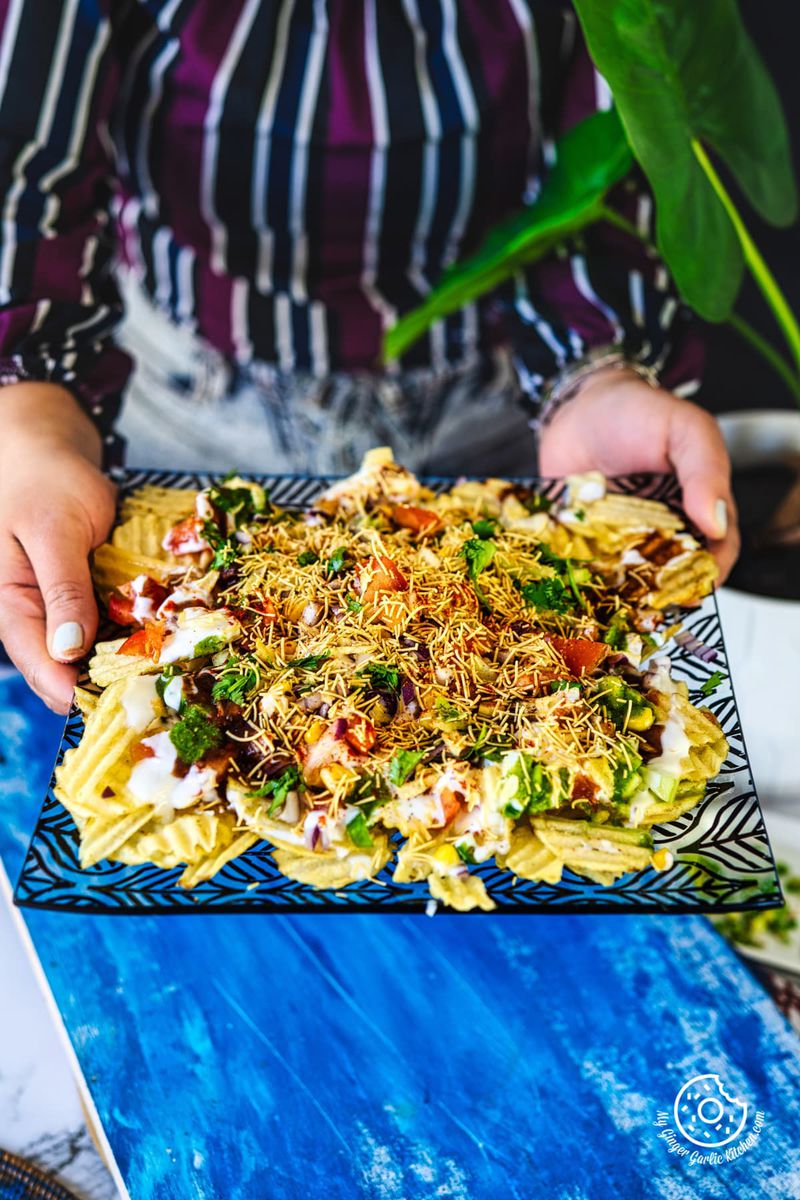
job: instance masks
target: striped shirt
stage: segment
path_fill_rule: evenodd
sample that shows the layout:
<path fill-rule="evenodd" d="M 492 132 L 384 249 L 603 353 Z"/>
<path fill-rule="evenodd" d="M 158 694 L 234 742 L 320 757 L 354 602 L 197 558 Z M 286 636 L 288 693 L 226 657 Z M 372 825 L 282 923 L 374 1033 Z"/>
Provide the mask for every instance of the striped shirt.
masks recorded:
<path fill-rule="evenodd" d="M 240 365 L 264 363 L 315 374 L 378 370 L 382 333 L 398 316 L 420 303 L 448 265 L 477 248 L 489 227 L 536 194 L 558 134 L 611 98 L 588 58 L 571 7 L 551 0 L 0 0 L 0 379 L 48 379 L 67 384 L 102 426 L 113 420 L 131 363 L 113 339 L 121 308 L 114 272 L 120 263 L 133 270 L 156 306 Z M 444 371 L 476 360 L 501 339 L 513 340 L 529 392 L 590 347 L 615 341 L 656 366 L 669 366 L 676 326 L 686 320 L 663 265 L 627 234 L 598 225 L 482 301 L 436 324 L 404 357 L 398 368 Z M 647 233 L 653 206 L 639 181 L 618 187 L 613 202 Z"/>

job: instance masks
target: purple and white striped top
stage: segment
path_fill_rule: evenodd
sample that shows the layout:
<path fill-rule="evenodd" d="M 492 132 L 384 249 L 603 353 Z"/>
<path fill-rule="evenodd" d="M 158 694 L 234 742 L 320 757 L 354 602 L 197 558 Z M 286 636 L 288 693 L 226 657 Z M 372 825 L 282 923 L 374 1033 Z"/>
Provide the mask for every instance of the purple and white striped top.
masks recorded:
<path fill-rule="evenodd" d="M 611 98 L 586 53 L 569 5 L 543 0 L 0 0 L 0 378 L 52 379 L 70 386 L 102 426 L 112 421 L 131 363 L 113 341 L 121 307 L 113 270 L 119 259 L 135 270 L 156 305 L 241 365 L 264 362 L 317 374 L 377 369 L 382 331 L 395 317 L 419 303 L 449 263 L 478 246 L 487 229 L 536 192 L 554 135 Z M 522 273 L 496 296 L 442 321 L 406 355 L 399 367 L 443 370 L 476 358 L 503 336 L 516 341 L 531 389 L 591 346 L 615 341 L 660 368 L 673 360 L 674 329 L 686 319 L 664 267 L 619 230 L 598 226 L 567 248 Z M 648 194 L 639 183 L 617 189 L 616 205 L 646 230 L 652 219 Z"/>

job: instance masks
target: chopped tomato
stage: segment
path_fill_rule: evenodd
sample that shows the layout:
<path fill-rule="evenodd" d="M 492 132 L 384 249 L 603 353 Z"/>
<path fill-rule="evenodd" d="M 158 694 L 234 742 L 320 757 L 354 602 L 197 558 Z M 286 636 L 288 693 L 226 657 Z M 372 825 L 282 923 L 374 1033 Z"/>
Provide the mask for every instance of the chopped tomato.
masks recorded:
<path fill-rule="evenodd" d="M 444 787 L 440 793 L 444 815 L 444 824 L 447 825 L 451 822 L 461 809 L 464 797 L 463 794 L 452 789 Z"/>
<path fill-rule="evenodd" d="M 562 657 L 568 669 L 573 675 L 578 676 L 593 672 L 609 651 L 608 645 L 585 638 L 565 638 L 554 635 L 549 640 Z"/>
<path fill-rule="evenodd" d="M 177 555 L 197 553 L 210 548 L 209 544 L 202 535 L 204 521 L 197 516 L 190 516 L 181 521 L 170 529 L 164 538 L 162 545 L 165 550 Z"/>
<path fill-rule="evenodd" d="M 108 604 L 108 614 L 110 619 L 117 624 L 122 625 L 130 625 L 134 623 L 133 609 L 134 605 L 134 600 L 132 597 L 124 596 L 114 591 L 109 597 Z"/>
<path fill-rule="evenodd" d="M 428 509 L 413 506 L 395 505 L 391 513 L 393 521 L 400 527 L 407 528 L 416 533 L 421 537 L 430 535 L 436 532 L 441 528 L 442 522 L 438 514 Z"/>
<path fill-rule="evenodd" d="M 367 603 L 373 600 L 380 592 L 396 592 L 408 590 L 408 582 L 392 559 L 384 555 L 370 557 L 366 565 L 366 575 L 367 581 L 362 593 L 362 600 Z"/>
<path fill-rule="evenodd" d="M 270 623 L 277 621 L 278 617 L 278 611 L 272 599 L 268 597 L 252 601 L 250 607 L 255 611 L 262 615 Z"/>
<path fill-rule="evenodd" d="M 144 628 L 135 632 L 119 647 L 117 654 L 149 657 L 157 664 L 164 643 L 165 625 L 163 621 L 146 622 Z"/>
<path fill-rule="evenodd" d="M 137 762 L 144 759 L 154 757 L 155 753 L 154 749 L 150 746 L 146 745 L 142 742 L 133 744 L 130 753 L 132 761 Z"/>
<path fill-rule="evenodd" d="M 359 752 L 366 753 L 374 746 L 376 739 L 376 730 L 372 723 L 362 716 L 356 714 L 347 718 L 347 728 L 345 738 L 352 748 Z"/>

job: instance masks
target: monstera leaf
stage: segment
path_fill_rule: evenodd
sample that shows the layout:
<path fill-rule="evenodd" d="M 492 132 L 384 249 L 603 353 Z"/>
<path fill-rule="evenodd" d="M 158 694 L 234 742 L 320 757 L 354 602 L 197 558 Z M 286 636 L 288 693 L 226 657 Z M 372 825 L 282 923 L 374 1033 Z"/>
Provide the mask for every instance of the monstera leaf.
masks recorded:
<path fill-rule="evenodd" d="M 592 59 L 609 84 L 630 143 L 655 193 L 658 249 L 667 262 L 685 301 L 704 317 L 717 322 L 729 316 L 741 283 L 743 264 L 741 239 L 705 165 L 708 148 L 726 165 L 751 205 L 767 220 L 777 225 L 790 224 L 796 216 L 797 200 L 782 109 L 771 78 L 743 26 L 735 0 L 574 0 Z"/>
<path fill-rule="evenodd" d="M 421 306 L 405 316 L 387 333 L 384 345 L 384 358 L 396 358 L 434 322 L 491 290 L 515 272 L 521 264 L 539 259 L 565 237 L 602 216 L 602 201 L 610 187 L 629 172 L 633 159 L 619 118 L 614 109 L 594 114 L 571 129 L 556 145 L 556 161 L 534 203 L 506 222 L 496 227 L 476 254 L 449 269 Z"/>

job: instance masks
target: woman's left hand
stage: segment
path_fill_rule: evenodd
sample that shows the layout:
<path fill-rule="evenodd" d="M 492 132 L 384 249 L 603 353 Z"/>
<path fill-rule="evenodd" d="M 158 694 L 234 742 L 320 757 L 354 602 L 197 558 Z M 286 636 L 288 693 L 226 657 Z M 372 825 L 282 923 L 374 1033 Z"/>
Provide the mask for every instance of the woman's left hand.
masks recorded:
<path fill-rule="evenodd" d="M 724 582 L 736 560 L 740 544 L 736 508 L 731 489 L 731 465 L 717 420 L 704 409 L 663 389 L 652 387 L 633 371 L 606 367 L 588 377 L 577 394 L 563 405 L 542 432 L 540 447 L 540 472 L 546 477 L 558 477 L 595 469 L 609 476 L 642 472 L 675 472 L 681 486 L 685 511 L 707 538 L 720 570 L 719 584 Z"/>

